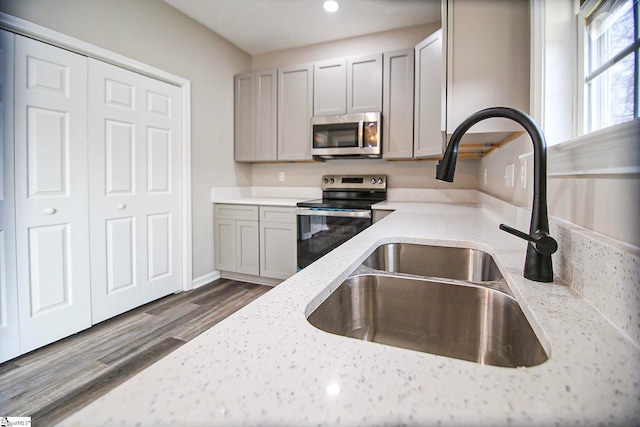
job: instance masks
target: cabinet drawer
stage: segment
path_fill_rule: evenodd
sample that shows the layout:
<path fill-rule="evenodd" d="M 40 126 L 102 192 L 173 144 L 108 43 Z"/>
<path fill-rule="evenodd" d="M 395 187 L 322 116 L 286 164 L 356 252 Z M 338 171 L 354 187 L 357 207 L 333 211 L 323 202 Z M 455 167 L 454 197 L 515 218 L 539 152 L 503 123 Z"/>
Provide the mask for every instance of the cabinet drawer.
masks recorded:
<path fill-rule="evenodd" d="M 260 206 L 260 221 L 284 223 L 295 224 L 296 220 L 296 208 L 290 207 L 270 207 Z"/>
<path fill-rule="evenodd" d="M 215 218 L 221 218 L 241 220 L 258 220 L 259 212 L 258 206 L 249 205 L 227 204 L 215 204 L 214 209 L 214 214 Z"/>

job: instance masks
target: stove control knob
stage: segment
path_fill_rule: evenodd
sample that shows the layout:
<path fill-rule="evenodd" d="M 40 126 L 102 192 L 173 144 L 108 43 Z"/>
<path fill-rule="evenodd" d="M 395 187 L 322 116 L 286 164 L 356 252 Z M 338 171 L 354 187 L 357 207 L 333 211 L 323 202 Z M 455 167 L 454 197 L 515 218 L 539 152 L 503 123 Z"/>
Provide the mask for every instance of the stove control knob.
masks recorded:
<path fill-rule="evenodd" d="M 372 178 L 371 179 L 371 183 L 374 184 L 376 183 L 376 178 L 374 177 Z"/>
<path fill-rule="evenodd" d="M 327 184 L 328 184 L 329 180 L 328 178 L 324 178 L 324 183 Z"/>
<path fill-rule="evenodd" d="M 330 180 L 330 184 L 334 184 L 335 182 L 334 178 L 331 178 Z"/>
<path fill-rule="evenodd" d="M 378 180 L 378 184 L 383 184 L 383 182 L 384 182 L 382 178 L 379 178 Z"/>

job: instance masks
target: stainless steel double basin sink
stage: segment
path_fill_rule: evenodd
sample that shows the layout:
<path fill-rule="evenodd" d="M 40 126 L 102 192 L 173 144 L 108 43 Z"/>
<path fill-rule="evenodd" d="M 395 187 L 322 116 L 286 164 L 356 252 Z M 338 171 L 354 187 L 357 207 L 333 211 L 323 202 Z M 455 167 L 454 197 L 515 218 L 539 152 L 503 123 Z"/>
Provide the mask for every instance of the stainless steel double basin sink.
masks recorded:
<path fill-rule="evenodd" d="M 511 293 L 493 258 L 488 253 L 475 249 L 422 245 L 402 243 L 380 245 L 349 278 L 345 281 L 309 316 L 308 321 L 317 328 L 333 334 L 489 365 L 504 367 L 536 366 L 546 361 L 548 356 L 518 303 Z"/>

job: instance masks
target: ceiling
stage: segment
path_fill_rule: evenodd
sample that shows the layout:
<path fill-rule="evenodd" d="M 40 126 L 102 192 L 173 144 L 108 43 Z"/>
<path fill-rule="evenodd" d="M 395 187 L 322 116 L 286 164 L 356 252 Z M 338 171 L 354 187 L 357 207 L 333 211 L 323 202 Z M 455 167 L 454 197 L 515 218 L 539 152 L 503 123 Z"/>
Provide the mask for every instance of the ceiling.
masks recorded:
<path fill-rule="evenodd" d="M 199 22 L 245 51 L 252 55 L 328 41 L 374 33 L 432 22 L 440 21 L 440 8 L 441 0 L 338 0 L 340 7 L 333 15 L 323 10 L 323 0 L 163 0 L 167 3 Z"/>

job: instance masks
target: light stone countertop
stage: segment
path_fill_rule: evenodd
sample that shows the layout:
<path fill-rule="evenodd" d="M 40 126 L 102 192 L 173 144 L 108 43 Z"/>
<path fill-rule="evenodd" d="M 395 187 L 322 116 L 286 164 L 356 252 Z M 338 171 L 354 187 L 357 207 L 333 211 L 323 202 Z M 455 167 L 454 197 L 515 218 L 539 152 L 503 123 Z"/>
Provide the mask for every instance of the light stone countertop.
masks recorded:
<path fill-rule="evenodd" d="M 311 199 L 309 198 L 295 198 L 273 197 L 241 197 L 239 198 L 231 198 L 233 199 L 215 201 L 214 204 L 231 204 L 246 205 L 269 206 L 296 207 L 297 202 L 301 202 Z"/>
<path fill-rule="evenodd" d="M 502 218 L 477 206 L 433 203 L 386 203 L 394 212 L 239 311 L 67 419 L 62 425 L 327 425 L 490 425 L 637 425 L 640 415 L 640 350 L 582 298 L 562 283 L 535 283 L 521 277 L 526 245 L 520 240 L 497 229 Z M 403 242 L 475 247 L 491 253 L 549 355 L 549 360 L 535 367 L 511 369 L 483 365 L 329 334 L 312 327 L 305 319 L 380 243 Z"/>

